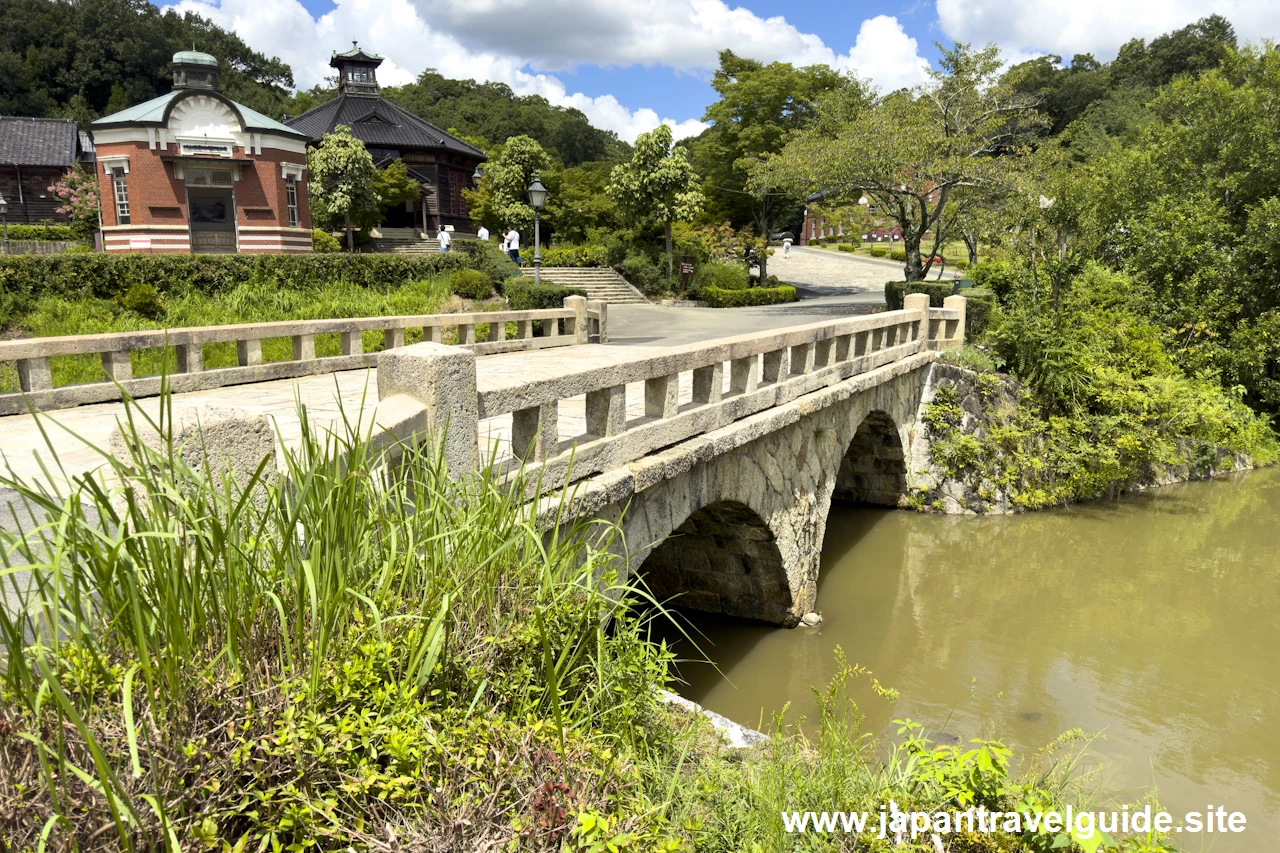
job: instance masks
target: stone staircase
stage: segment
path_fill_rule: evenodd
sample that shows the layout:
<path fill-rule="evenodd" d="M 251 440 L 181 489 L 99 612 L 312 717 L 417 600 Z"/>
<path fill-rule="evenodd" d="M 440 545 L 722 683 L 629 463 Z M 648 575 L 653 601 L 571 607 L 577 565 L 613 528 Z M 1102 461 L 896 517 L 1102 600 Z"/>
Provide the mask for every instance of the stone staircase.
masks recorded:
<path fill-rule="evenodd" d="M 586 291 L 589 299 L 601 300 L 613 304 L 643 304 L 648 303 L 644 296 L 613 269 L 606 267 L 589 268 L 563 267 L 543 267 L 541 273 L 543 280 L 564 286 L 580 288 Z M 523 276 L 534 277 L 534 268 L 525 265 L 522 269 Z"/>
<path fill-rule="evenodd" d="M 412 228 L 381 228 L 377 230 L 381 236 L 375 238 L 376 251 L 383 253 L 408 254 L 425 254 L 438 252 L 439 244 L 435 238 L 424 238 L 419 230 Z"/>

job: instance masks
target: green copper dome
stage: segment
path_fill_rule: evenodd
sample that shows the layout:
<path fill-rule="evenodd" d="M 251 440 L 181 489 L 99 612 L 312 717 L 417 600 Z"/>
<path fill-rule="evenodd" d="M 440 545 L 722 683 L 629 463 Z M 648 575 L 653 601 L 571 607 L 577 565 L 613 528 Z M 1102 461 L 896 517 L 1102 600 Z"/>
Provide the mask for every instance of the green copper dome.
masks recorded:
<path fill-rule="evenodd" d="M 176 65 L 178 64 L 191 65 L 203 65 L 217 67 L 218 63 L 215 57 L 206 53 L 190 50 L 192 51 L 181 51 L 173 55 L 172 63 Z"/>

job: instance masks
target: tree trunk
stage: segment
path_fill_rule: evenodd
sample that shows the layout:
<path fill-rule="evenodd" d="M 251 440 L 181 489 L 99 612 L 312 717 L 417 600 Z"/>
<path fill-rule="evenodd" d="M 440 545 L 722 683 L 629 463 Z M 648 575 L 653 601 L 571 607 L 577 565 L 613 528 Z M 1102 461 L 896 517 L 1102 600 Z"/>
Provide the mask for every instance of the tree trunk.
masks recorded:
<path fill-rule="evenodd" d="M 978 242 L 976 236 L 965 233 L 961 235 L 968 253 L 968 259 L 971 271 L 978 264 Z"/>
<path fill-rule="evenodd" d="M 665 245 L 667 260 L 667 288 L 670 292 L 673 288 L 672 280 L 673 274 L 673 255 L 672 232 L 672 225 L 669 220 L 664 224 L 665 240 Z"/>
<path fill-rule="evenodd" d="M 925 277 L 924 269 L 920 259 L 920 249 L 921 235 L 913 230 L 903 229 L 903 242 L 906 258 L 904 269 L 905 280 L 909 282 L 923 281 Z"/>
<path fill-rule="evenodd" d="M 354 252 L 353 241 L 353 230 L 351 218 L 348 212 L 344 217 L 345 230 L 346 234 L 347 249 L 349 253 Z"/>
<path fill-rule="evenodd" d="M 763 287 L 767 287 L 767 260 L 769 248 L 769 241 L 766 233 L 763 249 L 760 256 L 759 267 L 759 286 Z"/>

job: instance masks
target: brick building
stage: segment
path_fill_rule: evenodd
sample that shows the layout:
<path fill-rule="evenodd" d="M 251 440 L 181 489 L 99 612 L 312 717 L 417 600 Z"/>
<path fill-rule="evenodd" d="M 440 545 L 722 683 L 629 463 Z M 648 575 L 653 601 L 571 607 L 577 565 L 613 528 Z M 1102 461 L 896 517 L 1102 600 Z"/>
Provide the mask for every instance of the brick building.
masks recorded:
<path fill-rule="evenodd" d="M 365 51 L 353 42 L 353 49 L 331 55 L 330 65 L 338 71 L 338 97 L 301 115 L 285 118 L 286 124 L 318 145 L 322 137 L 340 124 L 350 127 L 352 135 L 363 142 L 380 169 L 400 158 L 412 179 L 418 181 L 423 191 L 420 198 L 388 211 L 384 225 L 392 227 L 411 227 L 430 232 L 443 225 L 462 233 L 473 233 L 474 228 L 462 192 L 470 183 L 477 166 L 486 159 L 484 152 L 381 97 L 376 72 L 384 58 Z"/>
<path fill-rule="evenodd" d="M 86 162 L 87 158 L 74 120 L 66 119 L 16 117 L 0 117 L 0 194 L 8 202 L 8 222 L 12 224 L 67 224 L 68 216 L 57 212 L 61 202 L 48 188 L 79 162 Z"/>
<path fill-rule="evenodd" d="M 110 252 L 141 251 L 155 253 L 258 253 L 311 252 L 312 240 L 306 183 L 306 136 L 231 100 L 219 91 L 219 68 L 214 56 L 187 50 L 172 57 L 173 88 L 170 93 L 97 120 L 90 126 L 101 190 L 104 249 Z"/>

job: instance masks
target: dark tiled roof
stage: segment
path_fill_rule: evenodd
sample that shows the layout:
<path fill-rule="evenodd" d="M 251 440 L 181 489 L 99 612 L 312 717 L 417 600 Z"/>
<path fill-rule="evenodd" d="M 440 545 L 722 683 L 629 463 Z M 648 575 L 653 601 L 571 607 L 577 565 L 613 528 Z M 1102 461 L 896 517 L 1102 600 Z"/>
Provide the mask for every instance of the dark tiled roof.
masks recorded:
<path fill-rule="evenodd" d="M 353 95 L 342 95 L 300 116 L 285 118 L 285 124 L 318 142 L 325 133 L 329 133 L 339 124 L 351 126 L 353 135 L 370 147 L 391 148 L 440 148 L 484 159 L 485 153 L 441 129 L 382 98 Z"/>
<path fill-rule="evenodd" d="M 78 130 L 74 120 L 61 119 L 14 117 L 0 117 L 0 163 L 24 166 L 73 166 L 77 161 Z"/>

